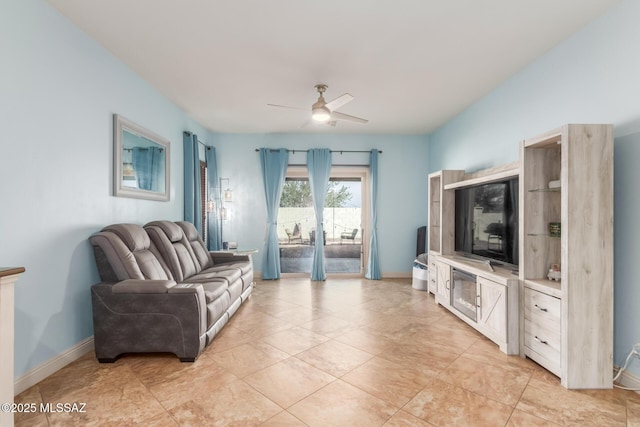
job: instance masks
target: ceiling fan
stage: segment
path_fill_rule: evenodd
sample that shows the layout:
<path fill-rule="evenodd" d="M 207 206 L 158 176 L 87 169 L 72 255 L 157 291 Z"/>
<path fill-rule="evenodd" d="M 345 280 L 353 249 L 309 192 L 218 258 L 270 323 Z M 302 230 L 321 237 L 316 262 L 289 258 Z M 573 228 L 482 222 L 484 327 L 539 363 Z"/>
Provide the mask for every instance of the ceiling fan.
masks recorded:
<path fill-rule="evenodd" d="M 327 90 L 328 86 L 324 84 L 317 84 L 315 87 L 319 95 L 318 100 L 311 106 L 311 120 L 333 126 L 335 126 L 337 120 L 347 121 L 364 124 L 368 122 L 368 120 L 361 118 L 338 112 L 336 110 L 354 99 L 352 95 L 346 93 L 328 102 L 325 101 L 323 94 Z M 308 111 L 310 110 L 305 108 L 292 107 L 274 104 L 267 104 L 268 106 Z"/>

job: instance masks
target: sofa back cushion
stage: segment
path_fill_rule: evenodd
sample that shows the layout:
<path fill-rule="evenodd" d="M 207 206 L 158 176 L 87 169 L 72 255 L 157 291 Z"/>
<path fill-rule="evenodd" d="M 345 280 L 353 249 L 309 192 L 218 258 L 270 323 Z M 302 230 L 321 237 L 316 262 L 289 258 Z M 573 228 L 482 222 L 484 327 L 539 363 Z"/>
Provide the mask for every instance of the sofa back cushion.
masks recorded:
<path fill-rule="evenodd" d="M 152 241 L 158 249 L 175 278 L 178 282 L 182 282 L 201 271 L 202 269 L 181 227 L 170 221 L 154 221 L 145 225 L 144 227 Z"/>
<path fill-rule="evenodd" d="M 100 275 L 103 281 L 110 282 L 132 279 L 173 280 L 174 278 L 158 251 L 143 228 L 135 224 L 114 224 L 104 228 L 89 239 L 94 248 L 94 252 Z"/>
<path fill-rule="evenodd" d="M 179 221 L 175 223 L 182 229 L 187 240 L 188 241 L 201 270 L 211 267 L 215 264 L 208 250 L 193 224 L 186 221 Z"/>

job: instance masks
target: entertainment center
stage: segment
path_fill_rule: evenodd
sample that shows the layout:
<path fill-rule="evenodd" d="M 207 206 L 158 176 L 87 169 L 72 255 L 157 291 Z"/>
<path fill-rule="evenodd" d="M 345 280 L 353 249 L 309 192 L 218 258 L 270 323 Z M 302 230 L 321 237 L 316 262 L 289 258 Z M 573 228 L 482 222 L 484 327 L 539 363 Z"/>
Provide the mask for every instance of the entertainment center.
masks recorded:
<path fill-rule="evenodd" d="M 570 124 L 520 143 L 520 162 L 472 173 L 456 170 L 444 170 L 429 174 L 429 288 L 438 303 L 496 343 L 504 353 L 530 358 L 560 378 L 562 385 L 568 388 L 611 388 L 613 373 L 613 129 L 612 125 Z"/>
<path fill-rule="evenodd" d="M 519 164 L 516 163 L 467 175 L 462 171 L 439 171 L 429 175 L 429 204 L 430 210 L 429 233 L 429 251 L 430 275 L 429 290 L 434 293 L 436 302 L 448 309 L 457 316 L 496 343 L 502 351 L 508 354 L 519 354 L 518 298 L 519 288 L 518 276 L 506 265 L 491 264 L 488 258 L 481 259 L 472 257 L 474 250 L 470 248 L 466 254 L 456 250 L 456 239 L 456 231 L 464 230 L 465 238 L 483 242 L 484 250 L 488 249 L 489 233 L 485 233 L 486 227 L 473 227 L 473 215 L 469 214 L 465 220 L 456 216 L 456 211 L 461 212 L 460 206 L 456 206 L 456 194 L 459 205 L 461 192 L 475 188 L 486 188 L 487 184 L 509 181 L 519 176 Z M 498 221 L 497 216 L 505 212 L 495 212 L 484 215 L 486 221 Z M 496 237 L 491 243 L 491 249 L 498 251 L 501 237 Z M 469 206 L 465 211 L 474 212 L 474 206 Z M 471 247 L 472 242 L 466 242 L 464 246 Z M 465 200 L 465 205 L 469 205 L 469 200 Z M 478 214 L 476 219 L 483 215 Z"/>

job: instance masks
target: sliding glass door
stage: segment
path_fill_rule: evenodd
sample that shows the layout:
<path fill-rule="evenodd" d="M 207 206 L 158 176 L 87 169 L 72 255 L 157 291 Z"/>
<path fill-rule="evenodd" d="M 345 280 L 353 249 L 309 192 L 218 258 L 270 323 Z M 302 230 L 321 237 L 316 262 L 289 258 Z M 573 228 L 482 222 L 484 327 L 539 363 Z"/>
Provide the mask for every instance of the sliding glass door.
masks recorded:
<path fill-rule="evenodd" d="M 363 244 L 369 210 L 368 205 L 368 167 L 345 167 L 333 166 L 324 209 L 324 232 L 322 237 L 325 249 L 325 266 L 327 274 L 363 275 L 363 262 L 366 258 Z M 280 206 L 278 218 L 278 234 L 280 245 L 281 269 L 283 274 L 293 274 L 308 275 L 311 271 L 314 247 L 320 237 L 315 234 L 316 220 L 311 198 L 311 194 L 306 167 L 291 166 L 288 171 Z"/>

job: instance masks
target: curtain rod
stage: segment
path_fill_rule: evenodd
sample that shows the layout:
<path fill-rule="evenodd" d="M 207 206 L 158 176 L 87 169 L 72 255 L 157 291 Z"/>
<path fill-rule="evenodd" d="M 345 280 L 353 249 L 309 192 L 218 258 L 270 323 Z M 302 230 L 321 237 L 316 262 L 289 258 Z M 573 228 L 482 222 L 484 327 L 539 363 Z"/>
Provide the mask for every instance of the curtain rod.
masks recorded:
<path fill-rule="evenodd" d="M 210 149 L 210 147 L 198 139 L 198 141 L 197 142 L 205 147 L 205 148 Z M 194 135 L 193 134 L 193 133 L 189 131 L 183 131 L 184 134 L 188 136 Z"/>
<path fill-rule="evenodd" d="M 330 150 L 331 154 L 332 153 L 336 152 L 341 154 L 346 153 L 369 153 L 372 151 L 368 150 Z M 286 152 L 292 152 L 294 155 L 297 151 L 302 153 L 310 151 L 308 150 L 307 150 L 286 149 Z M 272 152 L 276 152 L 280 150 L 277 149 L 268 149 Z M 378 150 L 378 153 L 382 154 L 383 152 L 382 150 Z M 260 149 L 255 149 L 256 153 L 260 151 Z"/>
<path fill-rule="evenodd" d="M 371 165 L 362 163 L 360 164 L 348 164 L 344 163 L 346 164 L 333 164 L 332 167 L 336 167 L 340 168 L 345 167 L 368 167 Z M 293 167 L 308 167 L 308 164 L 304 163 L 289 163 L 288 166 Z"/>
<path fill-rule="evenodd" d="M 341 154 L 346 153 L 370 153 L 370 150 L 330 150 L 331 154 L 332 153 L 336 152 Z M 304 153 L 309 151 L 307 150 L 286 149 L 286 151 L 294 154 L 298 152 Z M 205 148 L 209 149 L 211 148 L 198 139 L 198 143 L 203 145 Z M 184 134 L 193 135 L 193 133 L 189 131 L 184 131 Z M 269 149 L 273 152 L 278 151 L 278 149 Z M 378 150 L 378 153 L 382 154 L 383 152 L 382 150 Z M 260 151 L 260 149 L 255 149 L 256 153 Z"/>
<path fill-rule="evenodd" d="M 133 151 L 133 149 L 131 148 L 123 148 L 123 151 Z M 142 147 L 141 146 L 141 150 L 148 150 L 148 148 Z M 162 152 L 163 150 L 163 148 L 159 148 L 159 151 Z"/>

